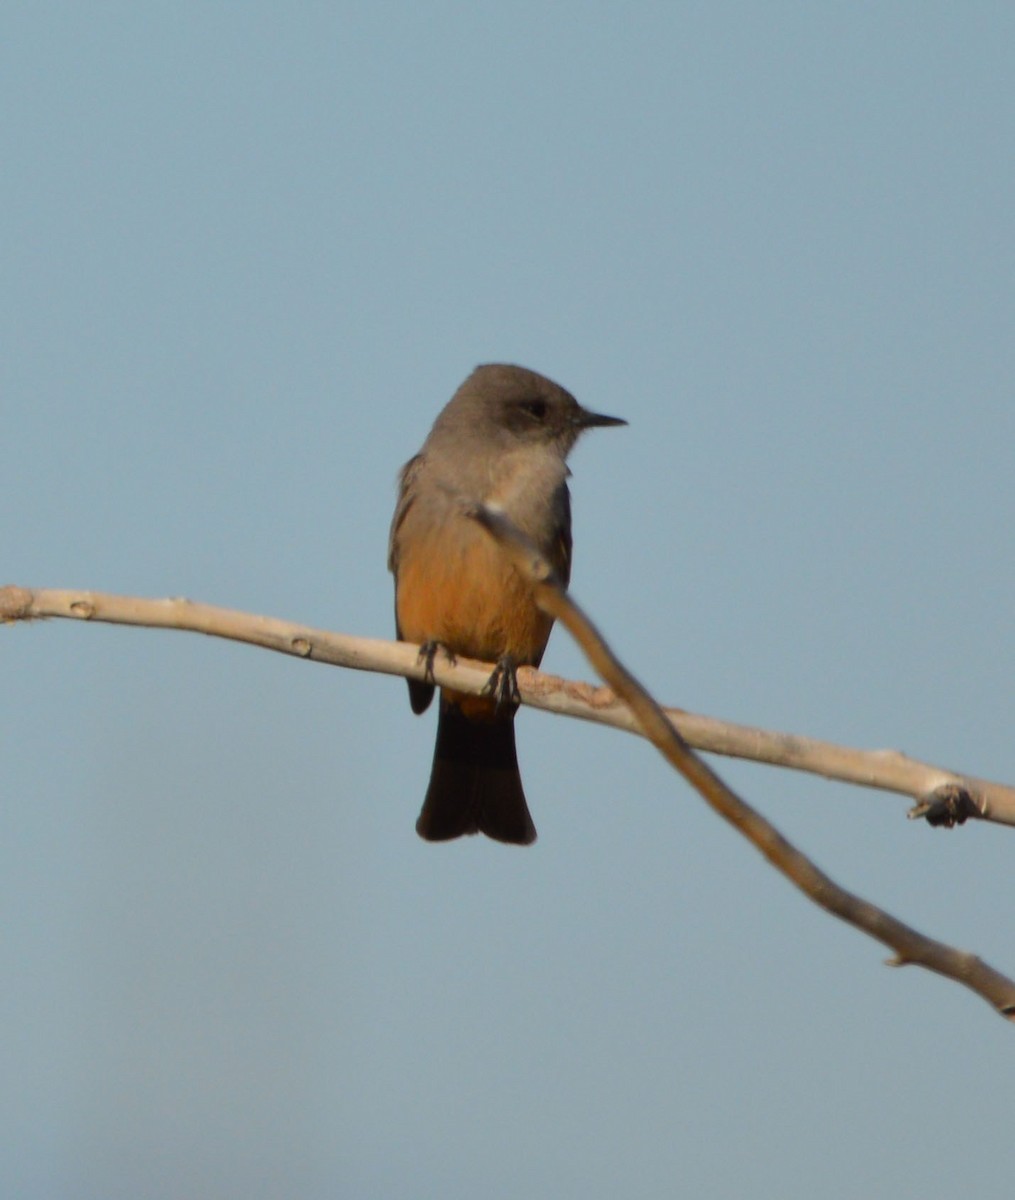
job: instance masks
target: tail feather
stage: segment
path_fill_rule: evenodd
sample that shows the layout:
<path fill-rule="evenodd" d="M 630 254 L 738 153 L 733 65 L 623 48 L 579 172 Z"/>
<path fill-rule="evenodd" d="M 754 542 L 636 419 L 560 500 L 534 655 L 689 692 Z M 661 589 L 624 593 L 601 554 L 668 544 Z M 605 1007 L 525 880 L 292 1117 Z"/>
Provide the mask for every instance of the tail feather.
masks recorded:
<path fill-rule="evenodd" d="M 513 718 L 484 721 L 469 720 L 455 704 L 441 699 L 436 746 L 429 787 L 416 827 L 420 836 L 429 841 L 441 841 L 479 832 L 499 841 L 516 844 L 531 844 L 536 838 L 536 831 L 527 807 L 516 756 Z"/>

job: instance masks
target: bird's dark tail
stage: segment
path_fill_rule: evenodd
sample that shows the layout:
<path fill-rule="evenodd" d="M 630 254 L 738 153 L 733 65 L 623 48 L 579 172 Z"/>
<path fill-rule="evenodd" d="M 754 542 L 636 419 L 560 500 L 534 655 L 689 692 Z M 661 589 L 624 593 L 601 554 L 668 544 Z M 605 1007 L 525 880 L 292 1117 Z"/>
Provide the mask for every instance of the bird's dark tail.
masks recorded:
<path fill-rule="evenodd" d="M 416 827 L 420 836 L 429 841 L 443 841 L 478 832 L 503 842 L 526 845 L 536 840 L 536 831 L 526 804 L 516 756 L 513 718 L 473 720 L 465 716 L 457 705 L 441 698 L 436 745 L 429 787 Z"/>

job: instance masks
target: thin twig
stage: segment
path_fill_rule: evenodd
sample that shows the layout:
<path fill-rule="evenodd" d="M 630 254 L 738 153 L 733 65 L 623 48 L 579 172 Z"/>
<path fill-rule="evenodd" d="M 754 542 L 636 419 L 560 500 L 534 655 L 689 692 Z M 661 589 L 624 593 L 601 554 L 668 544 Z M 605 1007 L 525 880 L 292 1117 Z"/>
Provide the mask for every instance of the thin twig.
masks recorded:
<path fill-rule="evenodd" d="M 928 938 L 874 905 L 837 885 L 763 817 L 732 791 L 686 743 L 662 709 L 613 654 L 593 624 L 569 596 L 550 565 L 537 550 L 502 514 L 478 505 L 466 510 L 501 546 L 518 572 L 530 583 L 538 606 L 566 626 L 598 674 L 626 703 L 653 744 L 715 810 L 757 848 L 782 874 L 818 905 L 894 950 L 892 965 L 917 964 L 970 988 L 1007 1019 L 1015 1021 L 1015 983 L 975 956 Z"/>
<path fill-rule="evenodd" d="M 972 817 L 1015 826 L 1015 788 L 919 762 L 896 751 L 855 749 L 805 737 L 744 726 L 670 707 L 665 714 L 687 743 L 696 749 L 806 772 L 907 796 L 918 802 L 910 815 L 923 816 L 934 824 L 951 825 Z M 0 623 L 55 617 L 191 631 L 238 641 L 332 665 L 423 679 L 424 667 L 418 660 L 418 648 L 408 644 L 361 638 L 181 599 L 150 599 L 79 590 L 31 589 L 10 586 L 0 588 Z M 517 677 L 523 702 L 536 708 L 591 721 L 641 734 L 641 729 L 628 707 L 609 689 L 521 668 Z M 492 666 L 461 658 L 454 665 L 439 657 L 434 667 L 436 681 L 466 693 L 479 694 L 488 682 Z"/>

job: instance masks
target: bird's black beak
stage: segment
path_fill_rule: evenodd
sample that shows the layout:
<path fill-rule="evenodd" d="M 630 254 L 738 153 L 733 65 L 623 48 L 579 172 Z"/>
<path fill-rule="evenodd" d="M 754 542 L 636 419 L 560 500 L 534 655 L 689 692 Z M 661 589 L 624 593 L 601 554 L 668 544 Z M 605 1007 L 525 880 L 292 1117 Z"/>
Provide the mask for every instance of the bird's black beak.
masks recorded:
<path fill-rule="evenodd" d="M 594 413 L 579 407 L 575 423 L 582 429 L 597 427 L 624 426 L 628 424 L 625 419 Z"/>

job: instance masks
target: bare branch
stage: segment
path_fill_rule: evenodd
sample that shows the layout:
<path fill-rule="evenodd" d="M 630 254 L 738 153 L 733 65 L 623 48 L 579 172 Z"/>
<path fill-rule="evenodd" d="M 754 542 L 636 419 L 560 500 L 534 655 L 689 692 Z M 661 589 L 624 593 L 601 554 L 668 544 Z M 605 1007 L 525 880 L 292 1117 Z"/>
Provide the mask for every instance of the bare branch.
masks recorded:
<path fill-rule="evenodd" d="M 1015 983 L 975 956 L 929 938 L 835 883 L 763 817 L 732 791 L 686 743 L 662 709 L 613 654 L 586 614 L 571 600 L 553 570 L 535 547 L 501 514 L 481 506 L 470 506 L 466 511 L 498 542 L 519 572 L 529 582 L 538 605 L 567 627 L 599 675 L 631 709 L 648 738 L 713 808 L 757 848 L 793 884 L 818 905 L 894 950 L 892 965 L 917 964 L 968 987 L 993 1006 L 1000 1015 L 1015 1021 Z"/>
<path fill-rule="evenodd" d="M 687 743 L 696 749 L 811 773 L 907 796 L 918 802 L 910 814 L 944 826 L 960 824 L 968 817 L 1015 826 L 1015 788 L 913 760 L 897 751 L 856 749 L 791 734 L 767 731 L 669 707 L 665 714 Z M 178 598 L 149 599 L 78 590 L 30 589 L 10 586 L 0 588 L 0 623 L 55 617 L 191 631 L 239 641 L 299 657 L 343 667 L 422 679 L 424 671 L 415 645 L 355 637 Z M 522 667 L 517 673 L 522 702 L 538 709 L 596 722 L 640 734 L 641 728 L 628 707 L 608 688 L 565 679 Z M 454 665 L 441 658 L 435 663 L 435 681 L 465 693 L 480 694 L 493 667 L 460 657 Z"/>
<path fill-rule="evenodd" d="M 538 602 L 567 627 L 612 690 L 563 680 L 523 668 L 518 672 L 522 699 L 533 706 L 645 734 L 708 801 L 802 891 L 822 907 L 892 948 L 896 965 L 915 963 L 966 985 L 1010 1019 L 1015 1019 L 1015 984 L 976 957 L 934 941 L 835 884 L 762 817 L 736 796 L 689 747 L 790 767 L 919 798 L 918 814 L 943 824 L 961 823 L 968 815 L 1015 825 L 1015 788 L 960 776 L 895 753 L 854 750 L 795 736 L 757 730 L 675 710 L 663 711 L 615 658 L 592 625 L 555 580 L 549 567 L 503 518 L 482 508 L 470 512 L 512 555 L 518 569 L 531 581 Z M 54 617 L 200 632 L 338 666 L 422 679 L 425 669 L 415 645 L 349 636 L 177 598 L 156 600 L 73 590 L 31 589 L 0 587 L 0 623 Z M 454 664 L 440 658 L 433 666 L 436 683 L 479 694 L 488 681 L 491 665 L 460 659 Z"/>

